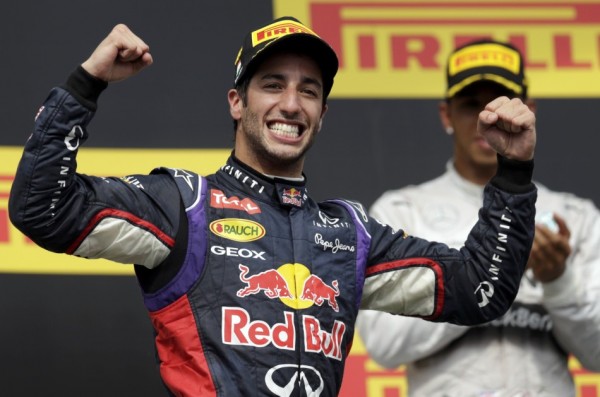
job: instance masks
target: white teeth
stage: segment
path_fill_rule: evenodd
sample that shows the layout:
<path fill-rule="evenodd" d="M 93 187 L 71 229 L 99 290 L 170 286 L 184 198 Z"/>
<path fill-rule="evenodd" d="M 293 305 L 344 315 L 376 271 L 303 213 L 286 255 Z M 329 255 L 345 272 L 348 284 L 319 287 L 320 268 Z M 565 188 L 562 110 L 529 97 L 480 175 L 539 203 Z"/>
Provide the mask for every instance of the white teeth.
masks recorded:
<path fill-rule="evenodd" d="M 285 137 L 297 137 L 299 133 L 299 125 L 293 125 L 282 123 L 276 122 L 271 124 L 269 128 L 277 135 Z"/>

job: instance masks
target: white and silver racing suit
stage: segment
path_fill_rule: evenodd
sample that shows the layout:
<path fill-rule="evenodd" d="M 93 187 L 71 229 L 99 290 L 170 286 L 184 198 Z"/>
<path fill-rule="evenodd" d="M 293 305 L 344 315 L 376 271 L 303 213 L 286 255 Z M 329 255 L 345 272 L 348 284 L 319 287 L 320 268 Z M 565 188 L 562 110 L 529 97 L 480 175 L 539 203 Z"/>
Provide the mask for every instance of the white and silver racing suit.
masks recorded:
<path fill-rule="evenodd" d="M 433 323 L 417 318 L 396 316 L 374 311 L 360 311 L 357 328 L 370 356 L 383 367 L 394 368 L 406 363 L 410 397 L 521 396 L 551 396 L 562 397 L 575 396 L 575 388 L 568 366 L 568 355 L 572 353 L 586 369 L 600 372 L 600 213 L 592 202 L 569 193 L 554 192 L 536 182 L 538 189 L 537 216 L 553 212 L 564 218 L 571 233 L 570 242 L 572 249 L 565 273 L 553 282 L 543 284 L 534 280 L 529 269 L 523 277 L 517 298 L 505 316 L 484 326 L 472 327 Z M 456 247 L 462 245 L 470 227 L 475 221 L 482 194 L 482 187 L 463 179 L 449 161 L 446 173 L 423 184 L 386 192 L 372 206 L 371 215 L 396 228 Z"/>

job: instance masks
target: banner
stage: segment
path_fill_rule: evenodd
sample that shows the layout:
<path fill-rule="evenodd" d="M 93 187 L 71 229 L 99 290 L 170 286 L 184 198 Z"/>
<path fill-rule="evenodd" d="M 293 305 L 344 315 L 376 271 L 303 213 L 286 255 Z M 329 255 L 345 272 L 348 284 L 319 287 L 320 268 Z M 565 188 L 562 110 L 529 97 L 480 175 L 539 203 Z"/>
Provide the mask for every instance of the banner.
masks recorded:
<path fill-rule="evenodd" d="M 294 15 L 331 44 L 340 59 L 340 68 L 331 94 L 331 98 L 442 98 L 444 94 L 446 57 L 456 46 L 476 38 L 492 38 L 513 43 L 523 52 L 530 83 L 530 93 L 533 98 L 600 97 L 600 1 L 508 0 L 490 3 L 482 1 L 414 0 L 382 0 L 378 1 L 358 0 L 274 0 L 274 16 Z"/>
<path fill-rule="evenodd" d="M 133 275 L 133 267 L 100 259 L 89 260 L 68 255 L 49 252 L 37 246 L 10 224 L 8 213 L 8 199 L 11 185 L 23 148 L 0 146 L 0 218 L 0 273 L 22 273 L 104 275 Z M 78 160 L 78 172 L 99 176 L 124 176 L 134 174 L 147 174 L 154 168 L 161 166 L 186 169 L 205 175 L 213 173 L 225 162 L 231 151 L 230 149 L 192 149 L 188 150 L 124 149 L 110 149 L 82 148 Z"/>

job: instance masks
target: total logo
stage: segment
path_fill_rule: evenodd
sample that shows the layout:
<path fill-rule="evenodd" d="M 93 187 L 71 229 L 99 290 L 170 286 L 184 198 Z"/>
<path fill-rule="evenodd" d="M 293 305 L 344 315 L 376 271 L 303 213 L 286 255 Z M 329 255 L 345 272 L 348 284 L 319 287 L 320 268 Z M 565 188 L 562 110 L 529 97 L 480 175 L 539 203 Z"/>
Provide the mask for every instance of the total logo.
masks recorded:
<path fill-rule="evenodd" d="M 257 222 L 245 219 L 233 218 L 227 218 L 214 221 L 210 224 L 210 229 L 212 233 L 219 236 L 230 240 L 242 242 L 251 242 L 262 238 L 266 233 L 265 228 Z"/>
<path fill-rule="evenodd" d="M 248 198 L 239 199 L 237 196 L 230 197 L 228 198 L 222 191 L 215 189 L 211 189 L 211 201 L 210 206 L 216 208 L 231 209 L 240 210 L 244 211 L 250 214 L 256 214 L 261 213 L 261 209 L 259 207 L 255 202 Z"/>
<path fill-rule="evenodd" d="M 269 269 L 265 271 L 249 275 L 251 269 L 239 263 L 240 279 L 246 286 L 237 291 L 237 296 L 244 297 L 254 294 L 262 293 L 271 299 L 279 298 L 285 305 L 295 309 L 306 309 L 314 304 L 321 306 L 326 302 L 330 308 L 338 313 L 339 307 L 336 298 L 339 294 L 338 282 L 334 279 L 329 286 L 319 276 L 312 274 L 306 266 L 298 263 L 285 264 L 276 269 Z"/>

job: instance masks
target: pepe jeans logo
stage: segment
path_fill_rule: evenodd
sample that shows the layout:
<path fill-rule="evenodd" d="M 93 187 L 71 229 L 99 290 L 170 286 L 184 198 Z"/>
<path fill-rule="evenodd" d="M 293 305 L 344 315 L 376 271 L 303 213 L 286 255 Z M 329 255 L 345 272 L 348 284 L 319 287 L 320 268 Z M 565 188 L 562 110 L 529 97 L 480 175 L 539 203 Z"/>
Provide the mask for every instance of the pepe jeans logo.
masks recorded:
<path fill-rule="evenodd" d="M 344 244 L 337 238 L 333 241 L 329 241 L 325 240 L 321 234 L 317 233 L 315 236 L 315 243 L 320 246 L 322 246 L 324 251 L 330 249 L 333 254 L 337 253 L 339 251 L 345 251 L 354 252 L 356 247 L 349 245 Z"/>
<path fill-rule="evenodd" d="M 242 242 L 249 242 L 261 239 L 266 233 L 265 228 L 260 224 L 250 220 L 234 218 L 228 218 L 224 219 L 221 219 L 214 221 L 210 224 L 210 229 L 212 233 L 219 236 L 230 240 Z"/>

